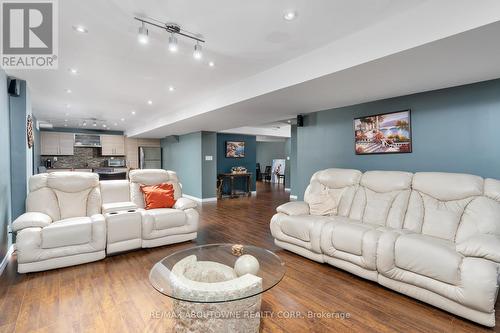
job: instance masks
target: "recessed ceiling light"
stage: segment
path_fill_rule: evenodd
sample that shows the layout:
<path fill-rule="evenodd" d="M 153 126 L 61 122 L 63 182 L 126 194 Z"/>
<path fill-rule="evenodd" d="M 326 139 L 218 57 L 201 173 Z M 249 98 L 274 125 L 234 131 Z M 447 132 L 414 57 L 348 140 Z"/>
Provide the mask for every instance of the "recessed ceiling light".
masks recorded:
<path fill-rule="evenodd" d="M 64 127 L 67 127 L 69 125 L 65 124 L 64 123 Z"/>
<path fill-rule="evenodd" d="M 78 69 L 76 68 L 69 68 L 68 70 L 71 74 L 75 75 L 78 74 Z"/>
<path fill-rule="evenodd" d="M 108 126 L 105 124 L 103 124 L 102 127 L 105 128 Z"/>
<path fill-rule="evenodd" d="M 134 115 L 137 113 L 134 111 L 132 111 L 131 114 Z"/>
<path fill-rule="evenodd" d="M 286 121 L 290 124 L 291 122 L 291 120 Z"/>
<path fill-rule="evenodd" d="M 66 104 L 66 108 L 71 108 L 71 105 L 70 104 Z"/>
<path fill-rule="evenodd" d="M 85 27 L 81 25 L 74 25 L 73 28 L 76 32 L 83 33 L 87 33 L 88 31 L 89 30 Z"/>
<path fill-rule="evenodd" d="M 65 116 L 69 116 L 69 113 L 65 113 Z"/>
<path fill-rule="evenodd" d="M 297 16 L 297 12 L 293 10 L 289 10 L 284 12 L 283 18 L 288 21 L 292 21 L 292 20 L 296 19 Z"/>
<path fill-rule="evenodd" d="M 148 105 L 152 105 L 153 104 L 152 100 L 149 100 L 147 101 Z"/>
<path fill-rule="evenodd" d="M 69 121 L 67 120 L 69 119 L 64 119 L 65 122 Z"/>
<path fill-rule="evenodd" d="M 176 89 L 172 86 L 169 86 L 168 90 L 171 92 L 172 92 Z"/>
<path fill-rule="evenodd" d="M 214 67 L 215 65 L 216 64 L 212 61 L 211 61 L 208 63 L 209 67 Z"/>
<path fill-rule="evenodd" d="M 73 92 L 72 91 L 71 89 L 65 89 L 65 92 L 69 94 Z"/>
<path fill-rule="evenodd" d="M 125 118 L 123 118 L 119 119 L 123 122 L 125 121 Z"/>
<path fill-rule="evenodd" d="M 82 126 L 86 126 L 87 124 L 87 122 L 85 120 L 82 125 Z"/>
<path fill-rule="evenodd" d="M 118 125 L 115 121 L 114 126 L 118 126 Z"/>

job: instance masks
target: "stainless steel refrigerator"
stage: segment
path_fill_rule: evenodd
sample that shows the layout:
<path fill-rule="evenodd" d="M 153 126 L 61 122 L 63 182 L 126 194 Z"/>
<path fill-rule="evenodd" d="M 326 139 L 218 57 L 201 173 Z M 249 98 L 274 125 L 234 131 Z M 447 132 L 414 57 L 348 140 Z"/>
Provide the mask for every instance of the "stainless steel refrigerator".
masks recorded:
<path fill-rule="evenodd" d="M 161 169 L 162 159 L 162 152 L 160 147 L 139 147 L 139 165 L 140 169 Z"/>

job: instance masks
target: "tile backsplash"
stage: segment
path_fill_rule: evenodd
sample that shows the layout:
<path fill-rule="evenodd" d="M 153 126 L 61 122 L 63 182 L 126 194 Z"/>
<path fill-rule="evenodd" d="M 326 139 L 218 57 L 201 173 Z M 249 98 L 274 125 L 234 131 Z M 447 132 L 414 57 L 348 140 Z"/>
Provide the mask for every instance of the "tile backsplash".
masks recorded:
<path fill-rule="evenodd" d="M 54 162 L 54 156 L 41 156 L 41 162 L 44 167 L 46 159 L 50 159 L 53 161 L 52 166 L 54 168 L 92 168 L 107 167 L 107 160 L 111 158 L 106 156 L 101 156 L 101 148 L 81 147 L 74 147 L 74 155 L 68 156 L 57 156 L 57 161 Z M 118 159 L 125 159 L 125 157 L 115 157 Z"/>

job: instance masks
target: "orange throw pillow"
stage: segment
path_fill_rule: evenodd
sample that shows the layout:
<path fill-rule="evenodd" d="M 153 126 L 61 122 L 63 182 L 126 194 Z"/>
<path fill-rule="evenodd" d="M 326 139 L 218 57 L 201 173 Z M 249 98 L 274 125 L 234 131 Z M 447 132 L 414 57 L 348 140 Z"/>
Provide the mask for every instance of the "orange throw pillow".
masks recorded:
<path fill-rule="evenodd" d="M 144 195 L 145 203 L 145 210 L 163 208 L 172 208 L 176 201 L 174 198 L 174 189 L 172 184 L 163 183 L 156 185 L 141 185 L 140 188 Z"/>

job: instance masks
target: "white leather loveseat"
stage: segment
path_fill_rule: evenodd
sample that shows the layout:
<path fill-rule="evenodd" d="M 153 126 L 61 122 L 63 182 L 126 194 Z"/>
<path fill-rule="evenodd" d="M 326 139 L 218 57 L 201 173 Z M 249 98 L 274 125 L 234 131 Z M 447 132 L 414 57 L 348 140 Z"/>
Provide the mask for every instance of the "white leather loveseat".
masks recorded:
<path fill-rule="evenodd" d="M 85 263 L 102 259 L 108 254 L 144 247 L 153 247 L 191 240 L 197 237 L 198 215 L 196 202 L 182 197 L 181 186 L 175 172 L 155 169 L 130 171 L 130 180 L 99 181 L 97 174 L 82 172 L 59 172 L 32 176 L 29 181 L 29 193 L 26 200 L 26 212 L 13 222 L 12 229 L 17 233 L 16 244 L 18 267 L 18 272 L 22 273 L 52 269 Z M 140 184 L 154 185 L 166 182 L 174 185 L 176 202 L 173 208 L 145 210 Z"/>
<path fill-rule="evenodd" d="M 464 174 L 421 172 L 416 174 L 393 171 L 369 171 L 362 174 L 359 170 L 337 169 L 326 169 L 314 174 L 304 196 L 304 202 L 290 202 L 278 207 L 270 226 L 277 245 L 318 262 L 325 262 L 360 276 L 377 282 L 387 287 L 483 325 L 495 326 L 495 313 L 494 306 L 497 298 L 500 256 L 500 181 Z"/>

